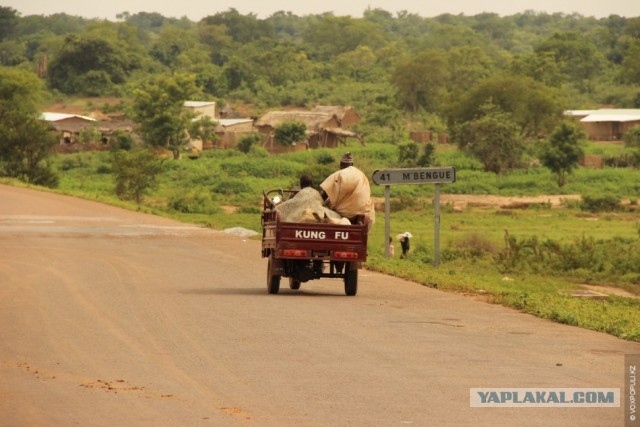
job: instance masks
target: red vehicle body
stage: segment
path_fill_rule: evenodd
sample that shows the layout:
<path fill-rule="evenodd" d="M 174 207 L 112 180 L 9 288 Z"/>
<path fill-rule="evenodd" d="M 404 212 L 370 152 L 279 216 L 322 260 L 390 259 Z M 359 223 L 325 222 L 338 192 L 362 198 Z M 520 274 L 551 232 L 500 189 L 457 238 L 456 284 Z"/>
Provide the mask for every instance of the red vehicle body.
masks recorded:
<path fill-rule="evenodd" d="M 276 294 L 279 290 L 281 277 L 288 277 L 290 289 L 299 289 L 301 284 L 308 281 L 327 277 L 344 279 L 345 294 L 352 296 L 357 294 L 358 270 L 367 257 L 367 246 L 368 228 L 363 216 L 358 216 L 352 225 L 321 223 L 294 223 L 280 221 L 275 205 L 269 195 L 277 192 L 283 197 L 293 197 L 296 192 L 291 190 L 273 190 L 264 193 L 264 209 L 262 213 L 262 257 L 268 258 L 267 277 L 267 289 L 270 294 Z"/>

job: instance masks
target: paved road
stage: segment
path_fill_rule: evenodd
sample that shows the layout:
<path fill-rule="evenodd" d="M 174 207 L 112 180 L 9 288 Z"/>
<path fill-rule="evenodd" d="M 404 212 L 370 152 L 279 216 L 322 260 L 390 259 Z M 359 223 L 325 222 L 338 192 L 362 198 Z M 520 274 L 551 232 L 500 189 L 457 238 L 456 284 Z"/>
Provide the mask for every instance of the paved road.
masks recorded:
<path fill-rule="evenodd" d="M 607 335 L 548 322 L 508 309 L 367 271 L 361 272 L 358 297 L 344 297 L 341 281 L 328 279 L 303 284 L 301 291 L 282 290 L 278 296 L 265 294 L 265 260 L 260 258 L 259 242 L 77 199 L 0 185 L 0 426 L 434 426 L 622 426 L 623 408 L 469 408 L 470 387 L 623 387 L 623 359 L 625 353 L 640 353 L 640 344 L 620 340 Z"/>

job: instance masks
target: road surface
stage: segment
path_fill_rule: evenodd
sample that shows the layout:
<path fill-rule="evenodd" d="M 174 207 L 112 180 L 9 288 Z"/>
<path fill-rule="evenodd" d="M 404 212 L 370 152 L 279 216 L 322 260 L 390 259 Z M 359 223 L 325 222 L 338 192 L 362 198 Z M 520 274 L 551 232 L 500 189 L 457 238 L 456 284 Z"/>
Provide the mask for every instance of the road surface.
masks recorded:
<path fill-rule="evenodd" d="M 304 284 L 299 292 L 283 288 L 278 296 L 266 294 L 266 261 L 260 257 L 259 241 L 64 196 L 0 185 L 0 426 L 462 426 L 623 426 L 623 408 L 470 408 L 470 388 L 575 387 L 624 389 L 623 355 L 640 353 L 640 345 L 603 334 L 549 322 L 506 308 L 368 271 L 361 271 L 358 296 L 345 297 L 340 280 L 325 279 Z"/>

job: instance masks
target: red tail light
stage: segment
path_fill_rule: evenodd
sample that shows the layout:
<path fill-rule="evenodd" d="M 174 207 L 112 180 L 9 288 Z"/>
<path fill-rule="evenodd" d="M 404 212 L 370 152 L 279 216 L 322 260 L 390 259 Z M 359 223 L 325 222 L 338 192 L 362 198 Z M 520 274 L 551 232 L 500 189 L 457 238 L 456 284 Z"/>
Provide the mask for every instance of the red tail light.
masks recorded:
<path fill-rule="evenodd" d="M 305 250 L 295 249 L 285 249 L 282 254 L 286 257 L 290 257 L 307 258 L 309 257 L 309 251 Z"/>
<path fill-rule="evenodd" d="M 334 256 L 335 258 L 344 259 L 358 259 L 359 255 L 357 252 L 334 252 Z"/>

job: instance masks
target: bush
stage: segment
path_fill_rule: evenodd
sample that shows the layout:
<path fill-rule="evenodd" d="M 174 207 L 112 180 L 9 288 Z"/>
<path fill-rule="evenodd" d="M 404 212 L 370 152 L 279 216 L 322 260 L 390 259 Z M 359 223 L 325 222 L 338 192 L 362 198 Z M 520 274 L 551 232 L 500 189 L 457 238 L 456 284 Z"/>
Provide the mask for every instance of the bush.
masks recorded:
<path fill-rule="evenodd" d="M 306 140 L 306 125 L 301 122 L 292 121 L 290 122 L 285 122 L 275 127 L 274 136 L 276 142 L 284 146 L 290 146 L 295 143 Z"/>
<path fill-rule="evenodd" d="M 258 207 L 254 206 L 243 206 L 238 209 L 238 213 L 249 214 L 260 214 L 262 213 L 262 209 Z"/>
<path fill-rule="evenodd" d="M 296 162 L 288 161 L 277 158 L 270 159 L 269 161 L 248 161 L 244 158 L 227 161 L 221 165 L 221 169 L 229 175 L 238 178 L 246 177 L 267 178 L 277 178 L 285 176 L 299 176 L 302 165 Z"/>
<path fill-rule="evenodd" d="M 100 165 L 96 170 L 97 173 L 100 174 L 109 174 L 113 171 L 112 170 L 109 166 L 105 165 Z"/>
<path fill-rule="evenodd" d="M 163 161 L 159 159 L 150 151 L 143 149 L 128 151 L 121 150 L 114 152 L 112 160 L 112 169 L 114 173 L 116 182 L 116 193 L 120 198 L 125 200 L 130 199 L 140 204 L 144 195 L 149 191 L 157 186 L 157 177 L 162 171 Z"/>
<path fill-rule="evenodd" d="M 390 207 L 391 211 L 395 212 L 405 210 L 411 210 L 415 208 L 418 204 L 417 198 L 405 193 L 401 193 L 396 197 L 391 197 L 390 202 Z"/>
<path fill-rule="evenodd" d="M 330 153 L 320 153 L 317 158 L 317 163 L 321 165 L 330 165 L 334 164 L 336 160 L 334 158 Z"/>
<path fill-rule="evenodd" d="M 580 205 L 581 210 L 582 210 L 594 213 L 601 212 L 608 212 L 617 211 L 621 209 L 622 207 L 619 199 L 613 196 L 607 195 L 601 196 L 598 195 L 594 196 L 582 196 L 582 201 Z"/>
<path fill-rule="evenodd" d="M 219 207 L 213 203 L 210 195 L 202 191 L 197 191 L 189 191 L 185 193 L 180 193 L 175 195 L 169 199 L 169 207 L 174 210 L 184 213 L 205 214 L 211 214 L 219 212 Z"/>
<path fill-rule="evenodd" d="M 131 134 L 127 132 L 120 131 L 116 131 L 110 138 L 110 145 L 112 150 L 131 150 L 133 147 L 133 138 Z"/>
<path fill-rule="evenodd" d="M 252 145 L 248 153 L 249 156 L 255 158 L 265 158 L 269 157 L 269 153 L 264 147 L 257 145 Z"/>
<path fill-rule="evenodd" d="M 243 181 L 239 180 L 232 179 L 230 180 L 221 181 L 215 184 L 212 190 L 213 193 L 221 194 L 226 195 L 232 195 L 240 193 L 251 193 L 252 191 L 251 187 Z"/>
<path fill-rule="evenodd" d="M 236 150 L 245 153 L 249 153 L 253 146 L 258 143 L 261 139 L 261 135 L 253 133 L 255 134 L 251 134 L 241 137 L 236 146 Z"/>
<path fill-rule="evenodd" d="M 75 157 L 65 157 L 61 162 L 58 168 L 60 171 L 68 171 L 77 168 L 84 167 L 85 165 L 81 158 L 77 157 L 73 156 Z"/>

